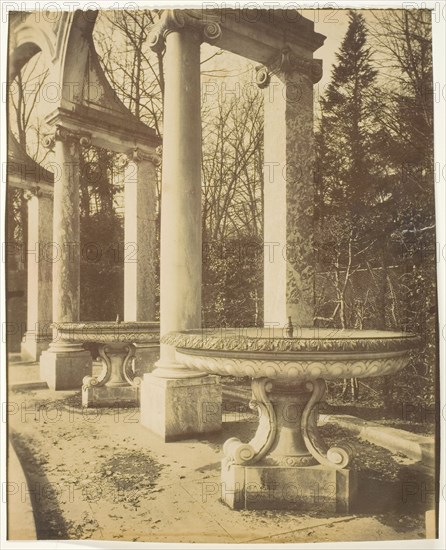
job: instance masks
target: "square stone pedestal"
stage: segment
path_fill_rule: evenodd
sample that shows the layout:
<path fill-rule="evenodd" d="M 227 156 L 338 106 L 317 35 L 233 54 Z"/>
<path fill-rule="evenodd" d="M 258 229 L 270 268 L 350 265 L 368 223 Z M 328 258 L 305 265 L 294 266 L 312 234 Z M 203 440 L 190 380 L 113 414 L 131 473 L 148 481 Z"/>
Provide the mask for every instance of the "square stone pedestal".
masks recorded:
<path fill-rule="evenodd" d="M 283 509 L 326 512 L 331 513 L 349 513 L 357 491 L 357 479 L 356 472 L 346 469 L 338 470 L 319 465 L 304 467 L 290 467 L 255 465 L 251 466 L 227 465 L 227 459 L 223 459 L 222 463 L 221 486 L 221 499 L 233 509 Z"/>
<path fill-rule="evenodd" d="M 47 350 L 49 346 L 49 342 L 48 338 L 37 338 L 31 334 L 25 333 L 24 339 L 21 343 L 21 356 L 22 360 L 27 361 L 38 361 L 42 353 Z"/>
<path fill-rule="evenodd" d="M 221 427 L 222 396 L 219 376 L 208 375 L 198 378 L 167 379 L 157 377 L 151 374 L 145 374 L 141 386 L 141 424 L 162 437 L 166 442 L 189 438 L 201 434 L 219 431 Z"/>
<path fill-rule="evenodd" d="M 92 358 L 90 352 L 84 350 L 72 352 L 67 352 L 51 351 L 51 347 L 49 350 L 43 352 L 40 359 L 40 378 L 47 383 L 49 388 L 58 391 L 64 390 L 81 389 L 83 378 L 92 374 Z"/>
<path fill-rule="evenodd" d="M 82 405 L 85 407 L 135 407 L 139 406 L 139 388 L 135 386 L 126 385 L 128 386 L 93 386 L 82 389 Z"/>

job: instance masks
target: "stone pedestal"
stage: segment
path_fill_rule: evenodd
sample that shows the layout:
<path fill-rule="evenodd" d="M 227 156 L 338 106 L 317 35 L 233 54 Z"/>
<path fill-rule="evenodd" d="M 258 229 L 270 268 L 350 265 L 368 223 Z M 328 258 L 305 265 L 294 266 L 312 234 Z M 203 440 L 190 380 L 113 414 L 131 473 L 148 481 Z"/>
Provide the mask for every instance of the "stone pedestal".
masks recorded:
<path fill-rule="evenodd" d="M 49 388 L 53 390 L 67 390 L 80 389 L 85 376 L 91 375 L 92 371 L 92 358 L 90 353 L 83 348 L 81 344 L 60 342 L 52 342 L 48 350 L 43 352 L 40 359 L 40 375 L 41 379 L 47 382 Z"/>
<path fill-rule="evenodd" d="M 52 331 L 50 327 L 52 320 L 52 267 L 51 254 L 48 250 L 53 240 L 53 202 L 51 196 L 40 191 L 28 192 L 28 248 L 27 281 L 27 329 L 21 344 L 21 355 L 24 360 L 38 361 L 43 350 L 47 350 L 52 338 Z"/>
<path fill-rule="evenodd" d="M 45 334 L 33 333 L 31 331 L 27 331 L 25 334 L 21 343 L 21 356 L 22 360 L 27 361 L 38 361 L 40 358 L 43 352 L 47 350 L 49 346 L 50 340 Z"/>
<path fill-rule="evenodd" d="M 252 382 L 253 398 L 250 403 L 251 408 L 257 408 L 259 412 L 259 426 L 253 439 L 245 445 L 237 438 L 231 438 L 225 442 L 223 449 L 225 457 L 222 463 L 222 499 L 233 509 L 293 509 L 334 513 L 344 513 L 349 512 L 357 491 L 357 478 L 355 472 L 346 469 L 351 457 L 351 449 L 339 446 L 327 448 L 318 432 L 316 407 L 325 392 L 325 382 L 320 379 L 308 383 L 296 382 L 278 382 L 259 377 Z"/>
<path fill-rule="evenodd" d="M 91 386 L 82 389 L 82 403 L 83 407 L 87 407 L 98 408 L 103 407 L 118 408 L 135 407 L 139 406 L 139 388 L 135 386 L 124 386 L 120 387 L 98 386 L 100 387 Z"/>
<path fill-rule="evenodd" d="M 357 473 L 348 469 L 338 470 L 319 465 L 304 467 L 283 467 L 258 464 L 251 466 L 228 465 L 227 461 L 223 460 L 221 476 L 221 497 L 224 502 L 233 509 L 284 509 L 308 511 L 331 513 L 350 513 L 355 498 L 357 494 Z"/>
<path fill-rule="evenodd" d="M 135 349 L 133 345 L 125 342 L 113 342 L 115 343 L 100 344 L 98 348 L 103 367 L 100 377 L 87 376 L 83 379 L 82 392 L 82 403 L 84 407 L 114 407 L 139 406 L 139 387 L 141 382 L 140 378 L 134 375 L 132 364 L 135 353 Z"/>
<path fill-rule="evenodd" d="M 151 374 L 146 374 L 141 385 L 141 424 L 149 428 L 163 438 L 166 442 L 218 431 L 221 429 L 221 414 L 222 398 L 220 381 L 218 376 L 207 376 L 196 378 L 172 379 L 160 378 Z"/>

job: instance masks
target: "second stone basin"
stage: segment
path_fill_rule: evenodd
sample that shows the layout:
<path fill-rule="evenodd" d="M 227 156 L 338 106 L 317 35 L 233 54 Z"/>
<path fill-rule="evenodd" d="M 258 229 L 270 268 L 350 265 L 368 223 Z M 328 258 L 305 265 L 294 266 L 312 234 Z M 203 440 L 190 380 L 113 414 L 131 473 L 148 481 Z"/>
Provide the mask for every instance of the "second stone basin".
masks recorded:
<path fill-rule="evenodd" d="M 135 355 L 138 345 L 159 344 L 159 323 L 153 322 L 76 322 L 74 323 L 53 323 L 53 342 L 69 351 L 70 346 L 82 345 L 96 348 L 102 364 L 102 373 L 98 376 L 87 376 L 83 377 L 82 400 L 84 406 L 110 406 L 135 405 L 139 404 L 139 396 L 138 389 L 142 379 L 136 375 L 135 364 Z"/>
<path fill-rule="evenodd" d="M 188 330 L 169 333 L 162 337 L 161 342 L 175 347 L 177 360 L 190 369 L 225 376 L 265 378 L 280 380 L 309 381 L 321 378 L 327 380 L 356 377 L 363 378 L 392 374 L 405 367 L 409 360 L 409 351 L 419 346 L 419 337 L 410 333 L 393 331 L 308 328 L 296 327 L 293 337 L 286 336 L 287 328 L 237 328 Z"/>
<path fill-rule="evenodd" d="M 83 322 L 75 322 L 53 323 L 53 340 L 56 341 L 60 339 L 67 342 L 94 343 L 102 344 L 123 342 L 138 343 L 159 342 L 159 323 L 155 322 L 122 322 L 100 321 L 87 321 Z"/>

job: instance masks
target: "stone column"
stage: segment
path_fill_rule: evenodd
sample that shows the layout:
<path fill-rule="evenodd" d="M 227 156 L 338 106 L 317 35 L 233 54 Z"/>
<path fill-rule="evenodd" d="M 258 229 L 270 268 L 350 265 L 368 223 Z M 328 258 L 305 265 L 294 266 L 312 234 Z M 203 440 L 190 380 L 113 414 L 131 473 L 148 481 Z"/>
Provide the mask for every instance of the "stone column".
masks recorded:
<path fill-rule="evenodd" d="M 53 250 L 52 265 L 53 289 L 53 322 L 55 326 L 53 333 L 53 340 L 48 350 L 42 353 L 40 364 L 41 378 L 47 382 L 50 388 L 58 390 L 75 389 L 81 388 L 84 376 L 91 375 L 92 361 L 90 353 L 84 350 L 82 344 L 71 344 L 67 345 L 58 338 L 57 323 L 79 321 L 80 301 L 80 259 L 79 166 L 80 145 L 89 145 L 89 139 L 77 133 L 73 133 L 58 125 L 53 136 L 47 136 L 45 146 L 54 147 L 57 172 L 54 179 Z"/>
<path fill-rule="evenodd" d="M 155 321 L 156 276 L 156 168 L 157 158 L 136 150 L 128 156 L 128 161 L 125 167 L 124 176 L 125 221 L 124 228 L 124 321 Z"/>
<path fill-rule="evenodd" d="M 264 317 L 265 325 L 285 326 L 290 315 L 294 326 L 312 326 L 314 313 L 314 288 L 313 213 L 314 193 L 313 84 L 322 77 L 322 64 L 321 60 L 305 59 L 296 55 L 289 49 L 285 49 L 268 68 L 260 67 L 257 73 L 257 83 L 264 89 L 264 108 L 265 112 L 264 135 L 264 232 L 265 249 L 264 270 Z"/>
<path fill-rule="evenodd" d="M 43 350 L 47 349 L 52 338 L 51 324 L 52 320 L 52 271 L 51 250 L 48 256 L 48 249 L 51 248 L 53 227 L 53 199 L 52 194 L 43 192 L 36 187 L 27 193 L 28 205 L 28 244 L 27 281 L 27 330 L 23 338 L 21 346 L 21 355 L 24 360 L 38 361 Z"/>
<path fill-rule="evenodd" d="M 151 38 L 152 49 L 166 49 L 164 58 L 165 80 L 161 220 L 161 246 L 160 337 L 169 332 L 201 327 L 201 283 L 202 261 L 201 209 L 201 116 L 200 93 L 200 45 L 204 35 L 208 39 L 219 36 L 220 28 L 214 23 L 208 23 L 187 14 L 187 10 L 164 10 L 157 28 Z M 161 343 L 160 358 L 153 373 L 145 375 L 141 389 L 141 423 L 168 441 L 199 433 L 214 431 L 221 428 L 221 419 L 204 422 L 202 412 L 205 402 L 212 402 L 221 407 L 221 390 L 218 377 L 204 375 L 189 370 L 175 361 L 175 348 Z"/>
<path fill-rule="evenodd" d="M 161 160 L 157 153 L 148 153 L 136 149 L 128 154 L 124 167 L 124 201 L 125 205 L 124 220 L 124 320 L 128 322 L 155 321 L 155 304 L 157 292 L 156 284 L 157 258 L 157 238 L 156 167 Z M 134 369 L 141 375 L 154 369 L 154 364 L 159 358 L 159 344 L 138 342 L 134 344 L 136 351 L 134 359 Z"/>

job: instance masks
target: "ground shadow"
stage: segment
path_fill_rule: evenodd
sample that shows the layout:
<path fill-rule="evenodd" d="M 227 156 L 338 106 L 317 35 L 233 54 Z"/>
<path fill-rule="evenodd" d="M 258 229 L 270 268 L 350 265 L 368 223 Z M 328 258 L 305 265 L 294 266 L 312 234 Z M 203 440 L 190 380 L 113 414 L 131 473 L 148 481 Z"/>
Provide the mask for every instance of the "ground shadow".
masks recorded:
<path fill-rule="evenodd" d="M 58 504 L 58 487 L 49 481 L 44 471 L 42 459 L 36 456 L 35 449 L 31 447 L 29 438 L 26 438 L 15 432 L 11 432 L 9 435 L 11 442 L 21 464 L 26 478 L 29 494 L 23 493 L 21 499 L 30 498 L 34 515 L 37 535 L 37 539 L 69 539 L 68 531 L 72 524 L 65 520 Z M 9 508 L 8 512 L 13 517 L 13 521 L 20 521 L 20 517 Z M 12 481 L 10 474 L 8 471 L 8 478 L 11 483 Z"/>

